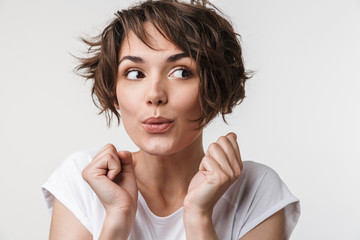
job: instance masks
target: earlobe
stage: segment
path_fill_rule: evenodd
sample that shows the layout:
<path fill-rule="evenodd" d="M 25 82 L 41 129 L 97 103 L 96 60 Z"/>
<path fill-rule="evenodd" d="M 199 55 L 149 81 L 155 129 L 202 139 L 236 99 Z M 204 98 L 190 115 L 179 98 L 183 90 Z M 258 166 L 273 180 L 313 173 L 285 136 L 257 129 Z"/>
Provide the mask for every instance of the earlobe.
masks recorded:
<path fill-rule="evenodd" d="M 117 97 L 115 94 L 115 97 L 113 99 L 113 105 L 118 112 L 120 109 L 120 107 L 118 103 Z"/>

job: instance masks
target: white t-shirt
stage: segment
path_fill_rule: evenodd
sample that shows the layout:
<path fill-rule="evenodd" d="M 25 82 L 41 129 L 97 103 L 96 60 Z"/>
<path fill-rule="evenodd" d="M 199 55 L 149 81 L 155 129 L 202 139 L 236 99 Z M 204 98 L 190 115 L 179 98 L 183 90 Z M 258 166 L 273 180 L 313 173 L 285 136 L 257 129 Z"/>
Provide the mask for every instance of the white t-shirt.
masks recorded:
<path fill-rule="evenodd" d="M 218 239 L 239 239 L 263 221 L 278 211 L 284 208 L 285 212 L 285 233 L 288 239 L 298 220 L 300 213 L 299 201 L 288 189 L 276 173 L 270 168 L 261 164 L 249 161 L 244 161 L 244 167 L 240 177 L 236 180 L 215 205 L 213 213 L 213 221 Z M 43 193 L 51 215 L 55 197 L 74 214 L 93 236 L 97 240 L 100 234 L 105 216 L 105 210 L 97 196 L 88 184 L 82 179 L 82 171 L 92 160 L 100 148 L 96 148 L 75 153 L 69 156 L 42 186 Z M 150 211 L 143 197 L 139 191 L 138 206 L 134 225 L 128 239 L 135 240 L 145 239 L 147 240 L 186 239 L 182 216 L 183 212 L 182 207 L 168 217 L 158 217 Z"/>

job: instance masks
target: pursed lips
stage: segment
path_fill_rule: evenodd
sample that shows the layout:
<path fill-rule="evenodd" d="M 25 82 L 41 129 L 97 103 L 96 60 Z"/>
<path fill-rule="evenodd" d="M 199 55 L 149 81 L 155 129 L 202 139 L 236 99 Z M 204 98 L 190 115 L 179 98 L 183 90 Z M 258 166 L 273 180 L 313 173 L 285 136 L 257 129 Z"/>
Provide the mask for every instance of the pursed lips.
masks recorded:
<path fill-rule="evenodd" d="M 174 124 L 174 120 L 168 119 L 164 117 L 151 117 L 146 119 L 142 122 L 144 127 L 147 132 L 152 133 L 163 133 L 169 131 Z"/>

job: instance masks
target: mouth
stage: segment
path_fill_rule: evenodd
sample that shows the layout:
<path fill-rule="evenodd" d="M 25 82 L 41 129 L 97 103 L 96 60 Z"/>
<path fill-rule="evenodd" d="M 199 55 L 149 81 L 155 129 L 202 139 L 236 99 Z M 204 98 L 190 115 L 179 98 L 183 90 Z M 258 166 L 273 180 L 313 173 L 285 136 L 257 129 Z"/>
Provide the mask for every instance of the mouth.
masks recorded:
<path fill-rule="evenodd" d="M 162 117 L 150 117 L 142 122 L 143 126 L 147 132 L 152 133 L 164 133 L 170 130 L 171 128 L 174 124 L 174 120 L 169 119 Z"/>

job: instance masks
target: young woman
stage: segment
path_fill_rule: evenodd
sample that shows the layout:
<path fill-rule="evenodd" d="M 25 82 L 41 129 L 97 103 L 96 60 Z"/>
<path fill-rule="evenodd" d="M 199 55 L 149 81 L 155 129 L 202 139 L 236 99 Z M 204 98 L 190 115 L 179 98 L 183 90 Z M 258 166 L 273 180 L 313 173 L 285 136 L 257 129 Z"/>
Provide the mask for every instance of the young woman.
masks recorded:
<path fill-rule="evenodd" d="M 262 239 L 288 239 L 299 217 L 299 200 L 293 196 L 275 172 L 266 166 L 252 162 L 242 162 L 236 134 L 231 132 L 221 137 L 204 151 L 202 144 L 202 130 L 219 112 L 224 117 L 235 105 L 243 100 L 245 83 L 249 77 L 244 68 L 239 40 L 231 25 L 212 4 L 195 1 L 188 3 L 164 0 L 160 1 L 148 1 L 117 13 L 116 17 L 95 41 L 84 40 L 90 46 L 89 57 L 81 59 L 82 63 L 78 68 L 87 79 L 93 81 L 92 93 L 101 111 L 105 112 L 109 123 L 113 113 L 122 122 L 129 136 L 138 147 L 139 151 L 131 153 L 109 144 L 101 148 L 81 151 L 68 157 L 42 187 L 52 215 L 50 239 Z"/>

